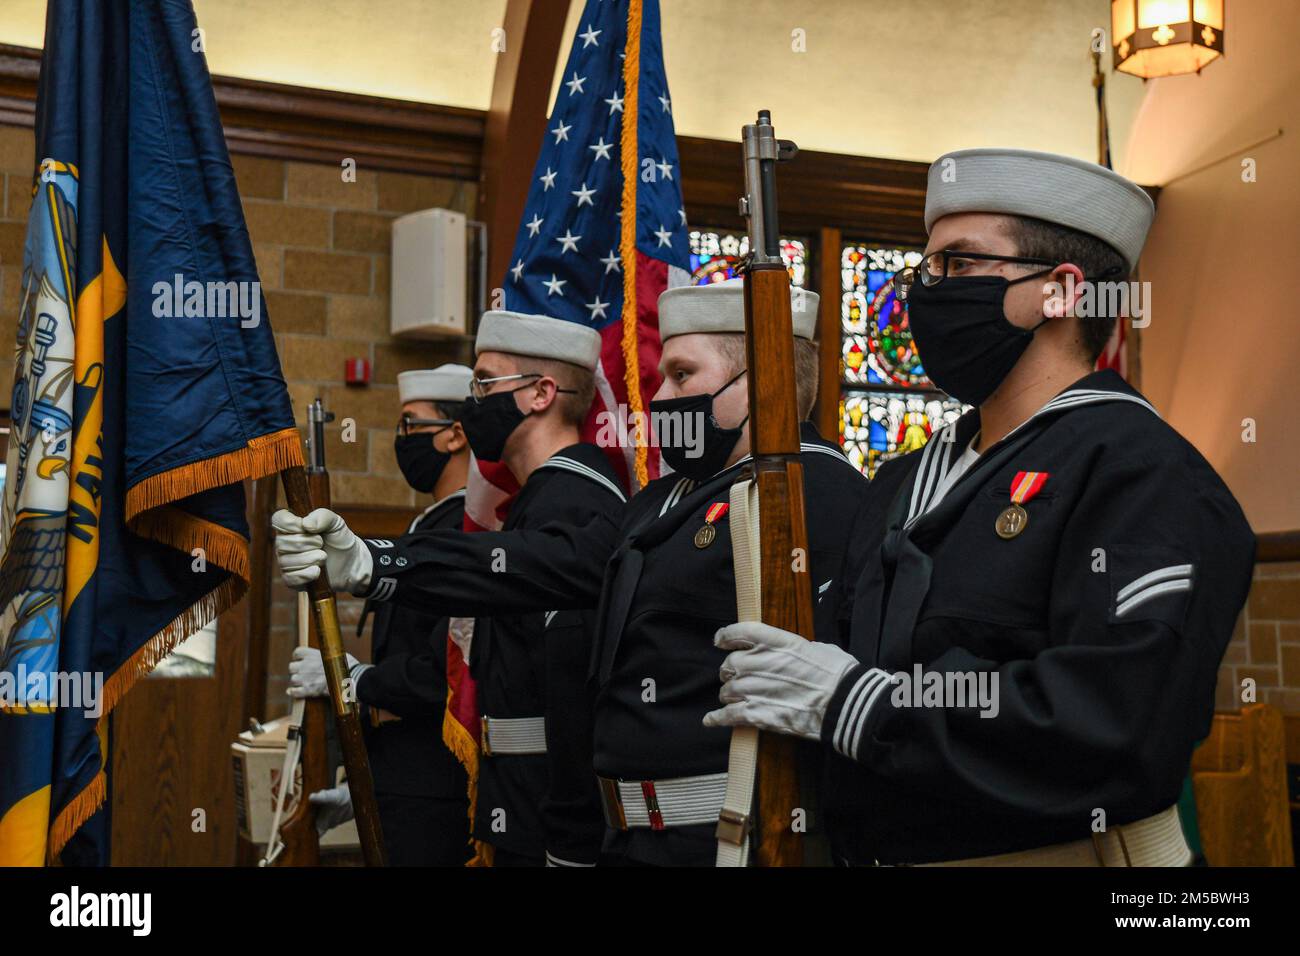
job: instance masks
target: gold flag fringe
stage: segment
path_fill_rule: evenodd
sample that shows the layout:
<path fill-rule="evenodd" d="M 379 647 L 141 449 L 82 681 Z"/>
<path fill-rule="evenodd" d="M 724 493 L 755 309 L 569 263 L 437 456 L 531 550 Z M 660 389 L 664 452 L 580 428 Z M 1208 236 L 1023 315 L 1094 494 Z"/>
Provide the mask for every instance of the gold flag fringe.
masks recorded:
<path fill-rule="evenodd" d="M 292 467 L 303 465 L 301 436 L 295 426 L 251 439 L 245 447 L 211 458 L 191 463 L 144 479 L 128 489 L 126 497 L 126 520 L 130 523 L 141 513 L 204 491 L 250 478 L 255 479 Z"/>
<path fill-rule="evenodd" d="M 233 575 L 184 611 L 137 650 L 106 682 L 104 688 L 104 713 L 100 718 L 101 722 L 139 679 L 145 676 L 182 641 L 200 630 L 224 611 L 238 603 L 248 589 L 248 579 Z"/>
<path fill-rule="evenodd" d="M 467 788 L 469 803 L 468 812 L 471 828 L 475 818 L 477 799 L 477 786 L 479 767 L 479 753 L 477 744 L 467 729 L 456 720 L 448 707 L 444 710 L 442 730 L 443 741 L 464 767 L 468 778 Z M 475 867 L 492 865 L 492 846 L 471 837 L 470 844 L 474 848 L 475 854 L 465 865 Z"/>
<path fill-rule="evenodd" d="M 136 534 L 191 554 L 196 547 L 204 551 L 204 559 L 249 581 L 251 574 L 247 540 L 237 532 L 203 518 L 191 514 L 176 506 L 168 505 L 149 510 L 129 522 L 129 528 Z"/>
<path fill-rule="evenodd" d="M 622 174 L 620 248 L 623 270 L 623 295 L 621 348 L 625 365 L 625 384 L 627 391 L 629 412 L 636 416 L 638 422 L 643 421 L 643 397 L 641 393 L 638 340 L 638 302 L 636 292 L 636 249 L 635 242 L 637 186 L 640 44 L 642 17 L 642 0 L 631 0 L 629 5 L 623 67 L 624 89 L 624 105 L 620 143 Z M 635 455 L 635 487 L 645 487 L 649 480 L 647 438 L 638 428 Z"/>
<path fill-rule="evenodd" d="M 51 825 L 48 839 L 47 864 L 56 866 L 58 854 L 84 822 L 89 819 L 104 801 L 107 793 L 107 781 L 105 772 L 101 769 L 86 788 L 79 792 L 65 808 L 60 812 Z"/>

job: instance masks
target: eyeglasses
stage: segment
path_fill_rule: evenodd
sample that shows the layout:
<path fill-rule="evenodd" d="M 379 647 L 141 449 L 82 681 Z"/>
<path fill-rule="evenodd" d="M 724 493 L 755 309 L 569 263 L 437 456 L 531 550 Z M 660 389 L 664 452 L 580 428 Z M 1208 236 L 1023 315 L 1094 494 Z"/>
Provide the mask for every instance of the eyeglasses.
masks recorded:
<path fill-rule="evenodd" d="M 438 427 L 440 431 L 454 424 L 454 420 L 444 419 L 424 419 L 404 415 L 399 419 L 395 430 L 398 435 L 406 436 L 421 428 L 428 427 Z"/>
<path fill-rule="evenodd" d="M 961 276 L 973 261 L 992 261 L 1053 267 L 1060 263 L 1040 258 L 1005 256 L 950 250 L 941 250 L 925 256 L 917 265 L 902 269 L 894 276 L 894 287 L 899 301 L 906 301 L 911 288 L 918 279 L 926 287 L 934 287 L 951 275 Z"/>
<path fill-rule="evenodd" d="M 510 381 L 516 381 L 524 379 L 537 379 L 545 377 L 542 373 L 520 373 L 516 374 L 481 379 L 476 377 L 471 379 L 471 397 L 477 403 L 481 402 L 494 390 L 489 387 L 501 382 Z M 575 390 L 556 387 L 558 393 L 576 394 Z"/>

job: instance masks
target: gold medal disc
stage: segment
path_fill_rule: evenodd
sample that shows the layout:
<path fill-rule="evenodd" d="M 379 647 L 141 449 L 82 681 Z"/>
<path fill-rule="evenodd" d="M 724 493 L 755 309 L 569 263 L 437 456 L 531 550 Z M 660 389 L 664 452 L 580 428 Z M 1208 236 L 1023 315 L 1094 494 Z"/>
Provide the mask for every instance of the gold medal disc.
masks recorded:
<path fill-rule="evenodd" d="M 716 528 L 711 524 L 704 524 L 696 533 L 694 537 L 694 544 L 698 549 L 702 549 L 706 548 L 712 544 L 716 536 Z"/>
<path fill-rule="evenodd" d="M 1019 535 L 1028 524 L 1028 515 L 1024 508 L 1017 504 L 1011 504 L 998 517 L 995 523 L 995 530 L 998 536 L 1007 540 L 1011 539 Z"/>

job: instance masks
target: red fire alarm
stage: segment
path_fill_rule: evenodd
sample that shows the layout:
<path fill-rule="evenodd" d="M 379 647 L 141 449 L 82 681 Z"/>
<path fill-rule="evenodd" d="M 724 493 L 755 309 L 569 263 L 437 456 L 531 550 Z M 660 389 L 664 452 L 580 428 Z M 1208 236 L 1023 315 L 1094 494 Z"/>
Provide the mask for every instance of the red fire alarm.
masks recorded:
<path fill-rule="evenodd" d="M 371 367 L 368 359 L 357 357 L 352 357 L 345 360 L 345 380 L 347 385 L 365 385 L 369 383 L 371 374 Z"/>

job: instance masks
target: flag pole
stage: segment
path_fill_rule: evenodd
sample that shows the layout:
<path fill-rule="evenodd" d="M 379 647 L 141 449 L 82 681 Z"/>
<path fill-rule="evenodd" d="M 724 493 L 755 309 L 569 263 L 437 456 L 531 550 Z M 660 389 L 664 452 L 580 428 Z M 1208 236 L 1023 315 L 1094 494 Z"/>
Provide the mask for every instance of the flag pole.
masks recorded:
<path fill-rule="evenodd" d="M 1094 67 L 1092 82 L 1095 89 L 1098 115 L 1098 164 L 1112 169 L 1108 119 L 1105 94 L 1105 74 L 1101 64 L 1101 50 L 1098 44 L 1098 31 L 1094 31 L 1093 41 L 1091 51 Z"/>
<path fill-rule="evenodd" d="M 386 866 L 382 833 L 369 763 L 360 723 L 359 712 L 354 689 L 344 692 L 347 676 L 346 657 L 337 614 L 336 600 L 322 566 L 321 573 L 308 587 L 314 621 L 321 643 L 322 661 L 334 714 L 363 856 L 367 866 Z M 314 510 L 305 467 L 297 466 L 280 471 L 288 509 L 301 518 Z"/>

